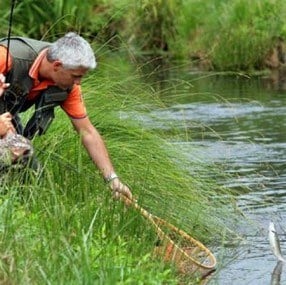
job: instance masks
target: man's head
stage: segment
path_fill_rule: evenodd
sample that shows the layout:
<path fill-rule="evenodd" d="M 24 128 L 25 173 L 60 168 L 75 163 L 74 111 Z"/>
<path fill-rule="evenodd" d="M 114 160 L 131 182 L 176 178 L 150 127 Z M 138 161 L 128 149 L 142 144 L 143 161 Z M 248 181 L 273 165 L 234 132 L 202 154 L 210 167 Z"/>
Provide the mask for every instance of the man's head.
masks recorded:
<path fill-rule="evenodd" d="M 87 41 L 75 33 L 71 32 L 64 35 L 66 36 L 60 38 L 49 47 L 47 53 L 47 59 L 53 66 L 53 74 L 51 79 L 60 87 L 64 89 L 72 87 L 73 84 L 79 84 L 82 78 L 88 70 L 96 68 L 96 61 L 93 50 Z"/>

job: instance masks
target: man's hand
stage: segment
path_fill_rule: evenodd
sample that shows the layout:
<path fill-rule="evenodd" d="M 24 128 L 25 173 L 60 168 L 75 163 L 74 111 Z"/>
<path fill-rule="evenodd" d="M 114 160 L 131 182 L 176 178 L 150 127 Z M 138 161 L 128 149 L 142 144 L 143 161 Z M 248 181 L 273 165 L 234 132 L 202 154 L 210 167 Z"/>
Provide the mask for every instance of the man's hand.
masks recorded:
<path fill-rule="evenodd" d="M 9 83 L 5 83 L 6 78 L 5 77 L 1 72 L 0 75 L 0 97 L 2 96 L 6 88 L 7 88 L 11 85 Z"/>
<path fill-rule="evenodd" d="M 125 196 L 129 199 L 132 200 L 132 194 L 129 188 L 119 180 L 118 176 L 117 178 L 116 178 L 109 182 L 109 185 L 113 193 L 114 198 L 118 199 L 120 198 L 120 194 Z"/>
<path fill-rule="evenodd" d="M 14 127 L 11 121 L 12 120 L 12 116 L 9 112 L 3 113 L 5 114 L 0 115 L 0 137 L 4 136 L 5 135 L 10 131 L 14 133 L 15 131 Z"/>

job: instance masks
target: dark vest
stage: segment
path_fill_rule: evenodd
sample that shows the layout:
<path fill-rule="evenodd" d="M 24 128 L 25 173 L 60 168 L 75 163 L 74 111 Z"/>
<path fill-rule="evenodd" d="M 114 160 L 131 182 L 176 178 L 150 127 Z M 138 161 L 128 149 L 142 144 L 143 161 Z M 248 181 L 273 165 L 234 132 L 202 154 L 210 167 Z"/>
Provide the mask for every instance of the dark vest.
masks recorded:
<path fill-rule="evenodd" d="M 54 107 L 57 106 L 67 98 L 68 92 L 61 89 L 55 86 L 50 87 L 44 91 L 33 101 L 28 101 L 27 97 L 33 85 L 33 80 L 29 75 L 29 71 L 34 61 L 41 51 L 51 45 L 50 43 L 21 37 L 11 37 L 10 40 L 9 51 L 12 56 L 12 68 L 6 75 L 6 82 L 10 82 L 10 87 L 4 92 L 2 106 L 0 109 L 0 113 L 7 111 L 16 116 L 17 118 L 17 113 L 23 112 L 35 104 L 35 112 L 28 122 L 24 130 L 23 129 L 19 121 L 14 122 L 18 133 L 22 134 L 30 139 L 34 137 L 35 134 L 44 134 L 52 121 L 54 117 Z M 8 47 L 8 39 L 0 39 L 0 45 Z"/>

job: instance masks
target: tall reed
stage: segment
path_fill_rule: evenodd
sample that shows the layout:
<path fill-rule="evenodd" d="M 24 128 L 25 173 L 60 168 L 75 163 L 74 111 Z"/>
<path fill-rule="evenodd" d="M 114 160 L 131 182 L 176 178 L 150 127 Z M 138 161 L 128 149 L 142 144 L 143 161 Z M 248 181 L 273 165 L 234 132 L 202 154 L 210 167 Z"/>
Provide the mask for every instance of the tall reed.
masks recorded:
<path fill-rule="evenodd" d="M 270 1 L 253 1 L 250 3 L 244 0 L 224 1 L 218 0 L 209 2 L 197 0 L 199 1 L 184 1 L 185 5 L 184 12 L 186 19 L 185 26 L 189 27 L 188 33 L 191 40 L 189 45 L 191 53 L 202 55 L 212 63 L 215 70 L 246 70 L 261 69 L 265 68 L 265 61 L 267 54 L 277 43 L 276 39 L 280 37 L 284 39 L 286 35 L 286 31 L 283 18 L 285 17 L 286 9 L 285 2 L 280 0 Z M 193 19 L 188 24 L 187 19 Z"/>
<path fill-rule="evenodd" d="M 66 1 L 61 0 L 41 1 L 24 0 L 16 2 L 13 24 L 13 34 L 48 40 L 53 40 L 70 30 L 78 32 L 90 39 L 110 47 L 114 50 L 132 50 L 133 54 L 142 55 L 160 56 L 166 58 L 187 61 L 191 59 L 200 59 L 210 69 L 229 71 L 262 69 L 266 67 L 265 60 L 272 48 L 276 47 L 278 39 L 285 42 L 286 32 L 284 21 L 286 13 L 286 5 L 284 0 L 262 1 L 231 0 L 226 1 L 218 0 L 211 1 L 197 0 L 171 0 L 165 1 L 157 0 L 131 1 L 101 0 L 93 1 L 89 0 L 83 2 L 78 0 Z M 0 6 L 2 13 L 0 21 L 0 36 L 6 36 L 8 30 L 9 8 L 9 1 L 1 1 Z"/>
<path fill-rule="evenodd" d="M 154 230 L 149 223 L 134 210 L 125 208 L 120 202 L 112 200 L 110 192 L 91 162 L 63 112 L 58 109 L 55 122 L 44 137 L 39 137 L 34 140 L 37 155 L 43 166 L 43 173 L 38 177 L 29 172 L 9 173 L 2 180 L 0 202 L 0 256 L 1 280 L 13 284 L 172 284 L 178 284 L 180 278 L 173 267 L 151 257 L 157 240 Z M 150 85 L 140 81 L 140 73 L 122 61 L 111 56 L 100 62 L 101 68 L 88 76 L 83 83 L 84 98 L 92 121 L 103 135 L 117 172 L 125 182 L 129 184 L 139 204 L 155 214 L 184 229 L 200 240 L 210 245 L 214 243 L 214 239 L 220 240 L 224 227 L 222 217 L 229 211 L 220 200 L 215 198 L 219 189 L 214 182 L 189 173 L 188 163 L 166 139 L 144 128 L 137 116 L 153 108 L 164 105 L 157 97 Z"/>

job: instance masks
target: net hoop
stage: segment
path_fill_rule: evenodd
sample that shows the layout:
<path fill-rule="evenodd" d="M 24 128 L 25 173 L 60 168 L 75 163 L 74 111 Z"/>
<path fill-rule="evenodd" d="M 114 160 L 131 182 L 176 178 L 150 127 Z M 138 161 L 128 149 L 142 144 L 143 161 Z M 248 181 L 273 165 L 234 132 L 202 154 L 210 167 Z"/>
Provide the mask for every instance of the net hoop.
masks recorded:
<path fill-rule="evenodd" d="M 135 202 L 121 195 L 121 199 L 126 205 L 131 206 L 140 211 L 142 215 L 150 221 L 156 230 L 156 232 L 161 244 L 154 249 L 154 255 L 163 258 L 163 260 L 174 263 L 181 273 L 186 274 L 190 274 L 198 271 L 202 277 L 206 276 L 215 270 L 217 262 L 215 257 L 207 247 L 184 231 L 164 220 L 150 213 Z M 171 236 L 173 233 L 185 241 L 184 246 L 181 246 L 176 243 Z"/>

